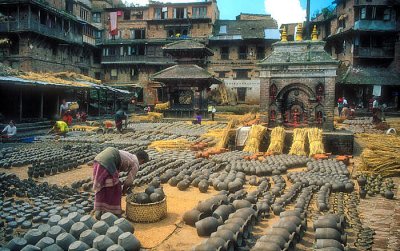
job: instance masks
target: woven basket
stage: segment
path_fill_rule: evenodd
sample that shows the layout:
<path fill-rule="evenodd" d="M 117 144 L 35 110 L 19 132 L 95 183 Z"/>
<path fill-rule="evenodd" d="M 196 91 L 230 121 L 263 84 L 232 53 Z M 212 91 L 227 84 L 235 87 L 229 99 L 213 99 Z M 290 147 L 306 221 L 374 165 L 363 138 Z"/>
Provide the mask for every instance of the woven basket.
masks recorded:
<path fill-rule="evenodd" d="M 134 222 L 141 223 L 151 223 L 159 221 L 167 216 L 167 208 L 166 197 L 161 201 L 153 203 L 145 204 L 140 204 L 132 202 L 130 198 L 132 196 L 126 196 L 126 212 L 127 218 Z"/>

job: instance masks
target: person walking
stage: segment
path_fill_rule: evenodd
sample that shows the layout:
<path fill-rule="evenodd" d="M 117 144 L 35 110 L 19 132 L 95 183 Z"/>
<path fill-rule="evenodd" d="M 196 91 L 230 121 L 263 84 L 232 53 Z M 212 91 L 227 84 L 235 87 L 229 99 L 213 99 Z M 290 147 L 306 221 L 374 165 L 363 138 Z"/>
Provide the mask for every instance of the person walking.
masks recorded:
<path fill-rule="evenodd" d="M 341 117 L 343 108 L 343 99 L 341 98 L 339 98 L 337 103 L 338 107 L 338 111 L 339 117 Z"/>
<path fill-rule="evenodd" d="M 376 123 L 381 122 L 378 116 L 379 110 L 380 110 L 379 107 L 379 103 L 378 98 L 375 98 L 372 104 L 372 108 L 373 122 Z"/>
<path fill-rule="evenodd" d="M 121 201 L 122 195 L 124 195 L 133 184 L 133 181 L 139 169 L 139 166 L 149 161 L 149 155 L 143 150 L 139 151 L 135 154 L 132 154 L 126 151 L 120 150 L 113 147 L 108 147 L 97 155 L 94 160 L 93 169 L 93 189 L 95 193 L 94 209 L 96 218 L 99 219 L 103 213 L 108 212 L 118 215 L 122 215 Z M 128 176 L 122 184 L 119 179 L 119 172 L 128 172 Z"/>
<path fill-rule="evenodd" d="M 115 124 L 118 132 L 122 133 L 123 124 L 123 120 L 125 120 L 125 129 L 127 126 L 127 115 L 121 107 L 115 114 Z"/>
<path fill-rule="evenodd" d="M 215 118 L 216 108 L 213 104 L 211 112 L 212 120 L 213 122 Z"/>
<path fill-rule="evenodd" d="M 1 138 L 8 139 L 10 139 L 16 136 L 17 130 L 16 126 L 15 125 L 13 120 L 10 120 L 9 124 L 2 130 L 2 133 Z"/>

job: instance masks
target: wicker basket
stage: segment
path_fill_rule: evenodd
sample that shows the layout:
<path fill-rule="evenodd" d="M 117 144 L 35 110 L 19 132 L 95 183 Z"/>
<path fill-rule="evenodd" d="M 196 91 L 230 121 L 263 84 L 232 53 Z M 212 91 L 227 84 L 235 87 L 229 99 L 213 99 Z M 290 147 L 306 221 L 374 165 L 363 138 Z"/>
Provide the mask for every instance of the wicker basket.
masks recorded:
<path fill-rule="evenodd" d="M 167 216 L 167 208 L 166 197 L 161 201 L 153 203 L 145 204 L 141 204 L 135 203 L 131 201 L 130 196 L 126 196 L 126 212 L 127 218 L 134 222 L 141 223 L 151 223 L 159 221 Z"/>

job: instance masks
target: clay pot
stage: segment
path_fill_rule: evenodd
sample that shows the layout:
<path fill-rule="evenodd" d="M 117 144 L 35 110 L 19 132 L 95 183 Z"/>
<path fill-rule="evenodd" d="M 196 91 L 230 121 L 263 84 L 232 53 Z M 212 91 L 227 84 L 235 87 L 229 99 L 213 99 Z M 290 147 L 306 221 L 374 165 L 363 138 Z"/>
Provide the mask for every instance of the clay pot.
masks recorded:
<path fill-rule="evenodd" d="M 360 187 L 362 187 L 366 185 L 367 181 L 367 179 L 363 176 L 359 176 L 357 179 L 357 181 Z"/>
<path fill-rule="evenodd" d="M 43 249 L 40 249 L 40 248 L 30 244 L 27 245 L 23 248 L 18 250 L 25 251 L 39 251 Z M 2 250 L 1 248 L 0 250 Z"/>
<path fill-rule="evenodd" d="M 139 241 L 135 236 L 128 232 L 125 232 L 118 237 L 118 244 L 126 250 L 129 251 L 139 251 L 141 247 L 141 245 Z"/>
<path fill-rule="evenodd" d="M 106 250 L 109 251 L 125 251 L 125 249 L 119 245 L 117 244 L 115 244 L 111 246 Z"/>
<path fill-rule="evenodd" d="M 316 244 L 316 248 L 319 249 L 331 247 L 339 249 L 343 251 L 344 249 L 343 245 L 338 241 L 333 239 L 317 239 Z"/>
<path fill-rule="evenodd" d="M 162 194 L 158 193 L 152 193 L 150 196 L 150 201 L 153 203 L 161 201 L 165 198 L 164 197 Z"/>
<path fill-rule="evenodd" d="M 386 190 L 384 194 L 385 198 L 389 199 L 393 199 L 394 197 L 394 193 L 390 190 Z"/>
<path fill-rule="evenodd" d="M 72 212 L 68 214 L 67 218 L 68 218 L 74 222 L 79 222 L 81 217 L 83 217 L 77 212 Z"/>
<path fill-rule="evenodd" d="M 41 250 L 44 251 L 64 251 L 61 247 L 56 244 L 53 244 L 49 246 Z"/>
<path fill-rule="evenodd" d="M 232 242 L 231 241 L 227 241 L 220 237 L 218 237 L 214 236 L 216 237 L 211 237 L 205 241 L 205 245 L 206 244 L 210 245 L 214 247 L 212 250 L 224 250 L 229 251 L 227 250 L 232 251 L 234 250 L 234 246 Z"/>
<path fill-rule="evenodd" d="M 318 239 L 333 239 L 338 241 L 344 244 L 346 244 L 347 241 L 346 234 L 343 234 L 343 235 L 338 231 L 336 229 L 330 228 L 317 228 L 315 232 L 315 238 Z"/>
<path fill-rule="evenodd" d="M 207 181 L 203 180 L 199 182 L 198 187 L 200 192 L 202 193 L 206 193 L 208 189 L 209 185 Z"/>
<path fill-rule="evenodd" d="M 58 223 L 62 218 L 60 215 L 54 215 L 50 217 L 47 223 L 48 225 L 53 226 L 57 225 Z"/>
<path fill-rule="evenodd" d="M 43 249 L 55 243 L 54 239 L 53 239 L 49 237 L 46 237 L 42 238 L 38 243 L 37 242 L 35 246 L 41 248 L 39 249 Z"/>
<path fill-rule="evenodd" d="M 183 219 L 185 223 L 186 224 L 191 226 L 195 226 L 195 223 L 200 220 L 204 218 L 204 213 L 203 213 L 196 209 L 193 209 L 184 213 Z"/>
<path fill-rule="evenodd" d="M 81 217 L 79 221 L 80 222 L 84 223 L 90 230 L 96 222 L 94 218 L 89 215 L 85 215 Z"/>
<path fill-rule="evenodd" d="M 199 236 L 210 236 L 211 234 L 212 233 L 216 231 L 218 226 L 221 224 L 216 218 L 212 217 L 207 217 L 195 223 L 196 229 Z"/>
<path fill-rule="evenodd" d="M 49 237 L 53 239 L 57 239 L 55 238 L 62 233 L 66 232 L 65 231 L 64 229 L 57 225 L 56 226 L 52 226 L 48 232 L 46 233 L 46 237 Z"/>
<path fill-rule="evenodd" d="M 99 234 L 92 230 L 85 230 L 85 231 L 81 233 L 79 240 L 85 243 L 90 246 L 94 245 L 93 244 L 93 241 Z"/>
<path fill-rule="evenodd" d="M 279 245 L 279 246 L 282 250 L 284 249 L 288 249 L 290 247 L 291 241 L 287 242 L 282 236 L 276 235 L 264 235 L 257 241 L 266 242 L 272 242 Z"/>
<path fill-rule="evenodd" d="M 68 251 L 85 251 L 89 249 L 91 247 L 89 246 L 85 243 L 81 241 L 76 241 L 72 243 L 69 247 Z"/>
<path fill-rule="evenodd" d="M 219 237 L 225 240 L 226 241 L 231 241 L 235 243 L 235 246 L 239 247 L 242 246 L 243 242 L 242 234 L 238 232 L 236 233 L 235 233 L 228 229 L 218 229 L 217 231 L 211 234 L 211 237 Z"/>
<path fill-rule="evenodd" d="M 228 219 L 230 213 L 231 214 L 234 210 L 234 209 L 232 205 L 221 205 L 213 212 L 212 216 L 216 218 L 221 218 L 223 222 L 224 221 Z"/>
<path fill-rule="evenodd" d="M 281 249 L 278 244 L 277 244 L 273 242 L 256 242 L 255 246 L 251 249 L 254 251 L 280 251 Z"/>
<path fill-rule="evenodd" d="M 129 221 L 124 218 L 121 218 L 119 219 L 114 222 L 114 226 L 118 226 L 123 232 L 129 232 L 133 234 L 135 230 L 133 226 Z"/>
<path fill-rule="evenodd" d="M 118 237 L 124 232 L 117 226 L 113 226 L 111 227 L 107 230 L 106 235 L 107 236 L 115 243 L 119 242 L 118 241 Z"/>
<path fill-rule="evenodd" d="M 266 231 L 266 235 L 278 235 L 284 238 L 286 242 L 292 241 L 294 238 L 294 233 L 289 233 L 289 231 L 287 229 L 283 228 L 274 228 L 276 227 L 269 229 Z"/>
<path fill-rule="evenodd" d="M 117 216 L 109 212 L 106 212 L 108 213 L 104 213 L 101 217 L 101 220 L 106 222 L 109 226 L 113 226 L 115 221 L 119 219 Z"/>
<path fill-rule="evenodd" d="M 7 243 L 5 247 L 12 251 L 18 251 L 24 248 L 28 243 L 26 239 L 18 237 L 15 237 Z"/>
<path fill-rule="evenodd" d="M 61 219 L 58 223 L 58 225 L 62 228 L 67 232 L 69 232 L 72 226 L 75 222 L 68 218 L 65 218 Z"/>
<path fill-rule="evenodd" d="M 109 226 L 105 221 L 99 221 L 97 222 L 93 225 L 92 230 L 99 234 L 100 235 L 105 235 Z"/>
<path fill-rule="evenodd" d="M 81 222 L 78 222 L 73 224 L 70 230 L 70 234 L 71 234 L 77 239 L 79 239 L 81 233 L 84 232 L 84 231 L 89 229 L 85 224 Z"/>
<path fill-rule="evenodd" d="M 44 237 L 44 233 L 37 229 L 31 229 L 24 235 L 24 239 L 28 242 L 26 243 L 29 244 L 35 245 L 38 241 Z"/>
<path fill-rule="evenodd" d="M 245 200 L 236 200 L 232 203 L 233 205 L 236 210 L 243 208 L 249 208 L 253 206 L 249 201 Z"/>
<path fill-rule="evenodd" d="M 58 236 L 57 236 L 56 240 L 56 244 L 62 248 L 62 249 L 67 250 L 68 250 L 68 248 L 72 243 L 76 241 L 76 240 L 71 234 L 67 233 L 63 233 Z"/>
<path fill-rule="evenodd" d="M 203 243 L 199 245 L 197 245 L 194 249 L 194 251 L 206 251 L 215 250 L 219 251 L 222 249 L 215 249 L 216 247 L 210 244 L 205 242 L 206 243 Z"/>
<path fill-rule="evenodd" d="M 367 194 L 367 191 L 363 189 L 362 188 L 359 192 L 359 194 L 360 198 L 365 199 Z"/>
<path fill-rule="evenodd" d="M 187 189 L 190 185 L 190 181 L 185 179 L 181 181 L 177 184 L 178 189 L 181 191 L 183 191 Z"/>
<path fill-rule="evenodd" d="M 93 241 L 93 248 L 95 248 L 99 250 L 100 251 L 105 251 L 111 246 L 114 244 L 115 244 L 110 238 L 105 235 L 98 235 Z"/>

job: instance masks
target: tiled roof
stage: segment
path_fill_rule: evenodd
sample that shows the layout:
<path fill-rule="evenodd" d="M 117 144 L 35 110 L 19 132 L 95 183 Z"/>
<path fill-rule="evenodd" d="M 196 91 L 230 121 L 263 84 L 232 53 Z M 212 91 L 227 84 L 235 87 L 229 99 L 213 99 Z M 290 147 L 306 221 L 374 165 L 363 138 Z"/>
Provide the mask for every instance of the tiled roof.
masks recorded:
<path fill-rule="evenodd" d="M 186 40 L 181 40 L 167 44 L 163 48 L 166 52 L 171 51 L 188 50 L 192 50 L 203 51 L 210 56 L 214 54 L 214 53 L 203 44 L 199 42 L 189 39 L 184 39 Z"/>
<path fill-rule="evenodd" d="M 271 18 L 270 19 L 260 20 L 218 20 L 215 22 L 212 39 L 218 40 L 218 37 L 229 37 L 241 39 L 265 39 L 265 29 L 278 29 L 277 21 Z"/>
<path fill-rule="evenodd" d="M 338 73 L 337 82 L 341 84 L 346 84 L 367 85 L 400 85 L 400 73 L 396 72 L 389 68 L 377 67 L 358 67 L 350 66 L 348 67 L 339 67 Z"/>
<path fill-rule="evenodd" d="M 156 81 L 163 82 L 170 80 L 174 80 L 178 79 L 185 80 L 209 80 L 217 82 L 222 82 L 214 77 L 211 73 L 204 69 L 196 65 L 192 64 L 183 64 L 181 65 L 176 65 L 163 70 L 156 73 L 152 75 L 151 79 Z"/>

